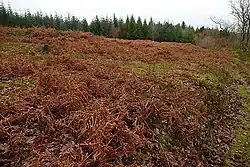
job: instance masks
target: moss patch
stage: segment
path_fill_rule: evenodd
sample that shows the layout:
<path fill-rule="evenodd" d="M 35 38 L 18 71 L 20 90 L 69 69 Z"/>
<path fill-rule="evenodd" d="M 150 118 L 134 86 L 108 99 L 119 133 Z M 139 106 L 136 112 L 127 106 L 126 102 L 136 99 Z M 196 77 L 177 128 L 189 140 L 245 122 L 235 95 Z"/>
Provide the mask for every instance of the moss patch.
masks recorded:
<path fill-rule="evenodd" d="M 37 80 L 34 78 L 27 78 L 23 77 L 23 78 L 15 80 L 14 81 L 15 85 L 18 87 L 27 88 L 33 86 L 35 83 L 36 85 Z"/>
<path fill-rule="evenodd" d="M 4 95 L 10 97 L 16 97 L 16 94 L 19 89 L 22 90 L 27 89 L 34 86 L 36 84 L 37 80 L 35 78 L 31 78 L 23 77 L 21 78 L 14 78 L 7 81 L 4 81 L 0 82 L 0 88 L 2 95 Z"/>
<path fill-rule="evenodd" d="M 5 88 L 9 87 L 9 84 L 5 83 L 1 83 L 0 81 L 0 90 Z"/>
<path fill-rule="evenodd" d="M 242 110 L 244 113 L 244 114 L 240 119 L 242 123 L 242 125 L 236 130 L 235 139 L 231 150 L 231 154 L 230 157 L 236 159 L 236 158 L 240 160 L 242 163 L 247 164 L 249 164 L 246 166 L 250 166 L 250 95 L 246 87 L 242 86 L 240 86 L 238 92 L 239 90 L 239 94 L 246 100 L 243 101 L 245 101 L 243 105 Z M 228 158 L 226 166 L 233 166 Z"/>
<path fill-rule="evenodd" d="M 3 55 L 11 56 L 15 55 L 13 56 L 28 55 L 30 54 L 28 53 L 35 52 L 36 49 L 35 48 L 34 44 L 23 43 L 19 42 L 3 42 L 5 43 L 1 43 L 0 48 L 0 53 L 3 53 Z"/>
<path fill-rule="evenodd" d="M 6 33 L 9 35 L 16 36 L 25 36 L 31 33 L 33 30 L 29 29 L 25 29 L 21 30 L 16 30 L 14 31 L 12 30 Z"/>
<path fill-rule="evenodd" d="M 237 58 L 241 61 L 250 62 L 250 51 L 244 51 L 240 49 L 230 49 L 232 50 L 228 50 L 235 55 L 236 55 Z"/>
<path fill-rule="evenodd" d="M 157 134 L 157 139 L 158 143 L 162 148 L 166 148 L 172 151 L 177 151 L 180 147 L 181 149 L 181 145 L 182 145 L 180 140 L 177 138 L 172 137 L 167 134 L 159 134 L 158 136 Z"/>
<path fill-rule="evenodd" d="M 198 80 L 198 83 L 203 86 L 210 89 L 215 89 L 223 87 L 227 85 L 228 84 L 230 84 L 233 79 L 232 74 L 231 76 L 232 70 L 231 73 L 223 69 L 209 69 L 205 71 L 197 76 Z"/>

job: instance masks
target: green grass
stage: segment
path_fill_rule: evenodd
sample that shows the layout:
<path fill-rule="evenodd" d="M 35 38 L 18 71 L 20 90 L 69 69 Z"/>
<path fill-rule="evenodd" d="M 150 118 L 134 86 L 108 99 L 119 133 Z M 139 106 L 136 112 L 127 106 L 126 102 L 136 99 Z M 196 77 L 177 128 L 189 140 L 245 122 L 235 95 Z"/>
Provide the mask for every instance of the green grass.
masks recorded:
<path fill-rule="evenodd" d="M 230 157 L 236 157 L 241 159 L 241 161 L 246 162 L 250 167 L 250 94 L 244 86 L 240 86 L 238 91 L 241 96 L 245 99 L 245 102 L 242 107 L 242 111 L 244 112 L 244 117 L 243 115 L 240 119 L 242 124 L 236 131 L 235 137 L 233 145 L 231 149 L 231 153 Z M 232 166 L 228 157 L 227 161 L 226 166 Z"/>
<path fill-rule="evenodd" d="M 29 55 L 29 53 L 34 52 L 35 52 L 36 49 L 34 44 L 19 42 L 3 42 L 5 43 L 1 43 L 0 48 L 0 53 L 5 54 L 3 55 L 14 56 L 12 55 L 16 56 L 19 55 L 17 56 L 24 55 Z"/>
<path fill-rule="evenodd" d="M 167 134 L 161 134 L 157 135 L 157 141 L 159 145 L 163 148 L 170 149 L 168 150 L 174 151 L 180 149 L 182 145 L 180 140 L 176 138 L 172 137 Z"/>
<path fill-rule="evenodd" d="M 230 84 L 233 79 L 232 75 L 232 71 L 230 72 L 229 72 L 224 69 L 207 69 L 202 73 L 197 75 L 198 82 L 201 86 L 202 85 L 207 88 L 211 89 L 215 89 L 226 86 L 228 84 Z"/>
<path fill-rule="evenodd" d="M 240 87 L 239 85 L 239 90 L 238 91 L 240 95 L 244 98 L 248 98 L 249 96 L 249 92 L 248 92 L 246 87 L 241 85 Z"/>
<path fill-rule="evenodd" d="M 125 62 L 121 63 L 121 66 L 122 68 L 130 70 L 130 71 L 138 74 L 153 73 L 165 73 L 170 69 L 171 65 L 167 62 L 165 62 L 157 64 L 149 64 L 141 62 L 137 61 L 139 62 Z"/>
<path fill-rule="evenodd" d="M 13 78 L 7 81 L 1 82 L 0 83 L 0 92 L 4 100 L 4 103 L 11 105 L 15 103 L 15 101 L 19 99 L 19 92 L 23 90 L 33 89 L 35 84 L 37 83 L 37 79 L 33 78 L 21 77 L 23 78 Z M 3 88 L 7 88 L 6 90 Z"/>
<path fill-rule="evenodd" d="M 37 83 L 37 79 L 33 78 L 21 77 L 23 78 L 14 78 L 9 80 L 5 82 L 0 82 L 0 90 L 6 88 L 10 88 L 10 90 L 25 89 L 32 87 Z"/>
<path fill-rule="evenodd" d="M 200 74 L 198 78 L 200 83 L 200 84 L 206 87 L 211 88 L 218 87 L 220 85 L 220 81 L 218 77 L 214 74 L 201 74 L 201 76 Z"/>
<path fill-rule="evenodd" d="M 230 49 L 229 51 L 235 55 L 236 55 L 239 60 L 241 61 L 250 62 L 250 51 L 244 51 L 240 49 Z"/>
<path fill-rule="evenodd" d="M 7 33 L 8 35 L 17 36 L 25 36 L 31 33 L 33 30 L 28 29 L 26 30 L 18 30 L 14 31 L 12 30 Z"/>
<path fill-rule="evenodd" d="M 9 87 L 9 84 L 0 82 L 0 90 L 5 88 Z"/>
<path fill-rule="evenodd" d="M 27 88 L 32 86 L 36 84 L 37 80 L 33 78 L 26 78 L 24 77 L 20 79 L 14 81 L 16 86 L 22 87 L 23 88 Z"/>

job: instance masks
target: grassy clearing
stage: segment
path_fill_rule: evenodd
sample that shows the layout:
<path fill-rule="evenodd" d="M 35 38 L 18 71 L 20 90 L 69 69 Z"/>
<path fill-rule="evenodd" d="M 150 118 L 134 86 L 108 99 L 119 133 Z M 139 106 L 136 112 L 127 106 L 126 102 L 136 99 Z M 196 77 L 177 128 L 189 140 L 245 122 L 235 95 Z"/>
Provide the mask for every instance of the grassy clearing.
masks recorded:
<path fill-rule="evenodd" d="M 232 71 L 230 71 L 230 72 L 224 69 L 205 69 L 203 73 L 199 74 L 198 73 L 197 80 L 198 78 L 198 83 L 206 88 L 211 89 L 216 89 L 221 88 L 231 83 L 232 83 L 233 79 L 234 79 L 232 75 Z"/>
<path fill-rule="evenodd" d="M 0 83 L 0 90 L 5 88 L 9 87 L 9 84 L 5 83 Z"/>
<path fill-rule="evenodd" d="M 32 87 L 37 83 L 37 79 L 33 78 L 23 77 L 19 78 L 13 78 L 9 80 L 5 81 L 1 81 L 0 84 L 0 90 L 2 94 L 8 95 L 12 93 L 14 93 L 14 91 L 16 91 L 20 89 L 22 90 L 31 88 Z"/>
<path fill-rule="evenodd" d="M 0 81 L 0 94 L 2 97 L 1 101 L 3 105 L 4 104 L 13 105 L 15 102 L 16 101 L 20 99 L 20 95 L 19 93 L 24 91 L 26 90 L 33 89 L 36 83 L 37 83 L 37 79 L 33 78 L 22 77 L 20 78 L 13 78 L 6 81 Z"/>
<path fill-rule="evenodd" d="M 16 56 L 19 55 L 17 56 L 23 55 L 27 55 L 31 53 L 34 53 L 36 49 L 34 45 L 34 44 L 25 43 L 17 42 L 3 42 L 5 43 L 1 43 L 0 48 L 0 53 L 3 53 L 1 54 L 10 56 L 14 55 Z"/>
<path fill-rule="evenodd" d="M 242 107 L 242 111 L 244 112 L 244 116 L 241 117 L 242 124 L 243 125 L 236 130 L 236 135 L 234 144 L 232 148 L 232 156 L 235 157 L 239 158 L 244 162 L 250 166 L 250 93 L 248 92 L 246 87 L 242 86 L 239 87 L 239 92 L 241 96 L 245 99 L 245 102 Z"/>
<path fill-rule="evenodd" d="M 249 167 L 250 165 L 250 93 L 245 86 L 239 86 L 238 93 L 244 98 L 244 102 L 242 106 L 243 115 L 240 119 L 241 123 L 239 127 L 236 129 L 234 141 L 230 154 L 227 160 L 226 161 L 226 166 L 231 167 L 236 165 L 232 162 L 235 160 L 239 161 L 243 164 L 244 164 Z"/>
<path fill-rule="evenodd" d="M 240 61 L 249 62 L 250 62 L 250 51 L 245 51 L 238 49 L 231 49 L 230 52 L 232 52 L 233 55 L 237 55 L 236 56 Z"/>
<path fill-rule="evenodd" d="M 11 31 L 7 32 L 8 35 L 17 36 L 25 36 L 33 32 L 33 30 L 31 29 L 23 29 L 19 30 Z"/>
<path fill-rule="evenodd" d="M 166 62 L 161 63 L 157 64 L 149 64 L 141 62 L 137 61 L 139 62 L 125 62 L 121 63 L 121 67 L 124 67 L 122 68 L 127 69 L 134 73 L 140 74 L 151 73 L 165 73 L 169 70 L 171 66 L 170 63 Z"/>

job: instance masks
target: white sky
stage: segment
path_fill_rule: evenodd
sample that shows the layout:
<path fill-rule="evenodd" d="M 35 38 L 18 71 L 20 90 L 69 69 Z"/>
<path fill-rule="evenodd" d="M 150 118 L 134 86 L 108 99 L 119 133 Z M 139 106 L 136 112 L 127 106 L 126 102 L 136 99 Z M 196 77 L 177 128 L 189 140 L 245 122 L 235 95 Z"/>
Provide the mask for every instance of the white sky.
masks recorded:
<path fill-rule="evenodd" d="M 112 16 L 114 12 L 117 17 L 123 17 L 125 18 L 127 14 L 129 15 L 134 14 L 135 17 L 140 16 L 148 19 L 152 16 L 155 21 L 169 21 L 174 23 L 178 23 L 184 21 L 188 24 L 194 26 L 201 26 L 205 25 L 210 27 L 214 25 L 209 19 L 212 15 L 226 20 L 231 20 L 229 15 L 230 11 L 228 0 L 0 0 L 4 2 L 5 6 L 9 2 L 14 10 L 20 10 L 29 9 L 32 13 L 40 10 L 44 13 L 53 14 L 56 12 L 59 14 L 67 15 L 69 13 L 79 17 L 86 17 L 88 21 L 92 20 L 96 15 L 101 16 Z"/>

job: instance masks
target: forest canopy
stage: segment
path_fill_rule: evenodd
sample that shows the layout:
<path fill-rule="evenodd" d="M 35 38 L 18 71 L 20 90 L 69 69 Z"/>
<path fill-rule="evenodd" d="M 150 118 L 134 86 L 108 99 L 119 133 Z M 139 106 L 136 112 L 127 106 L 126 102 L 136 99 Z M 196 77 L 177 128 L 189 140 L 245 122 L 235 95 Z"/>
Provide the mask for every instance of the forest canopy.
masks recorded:
<path fill-rule="evenodd" d="M 85 17 L 81 19 L 73 15 L 68 14 L 68 16 L 64 17 L 58 14 L 52 15 L 53 14 L 48 15 L 39 11 L 35 13 L 31 13 L 28 9 L 23 13 L 14 12 L 9 4 L 7 8 L 2 2 L 0 5 L 0 25 L 4 26 L 21 27 L 39 27 L 54 28 L 58 30 L 74 30 L 86 32 L 92 32 L 93 34 L 112 38 L 129 39 L 133 40 L 137 39 L 146 40 L 152 40 L 160 42 L 182 42 L 195 43 L 195 31 L 193 27 L 187 26 L 184 21 L 180 24 L 175 25 L 171 23 L 167 22 L 155 22 L 151 17 L 149 21 L 140 17 L 136 18 L 132 15 L 127 17 L 125 20 L 122 18 L 118 18 L 115 14 L 111 17 L 102 17 L 96 16 L 89 24 Z"/>

